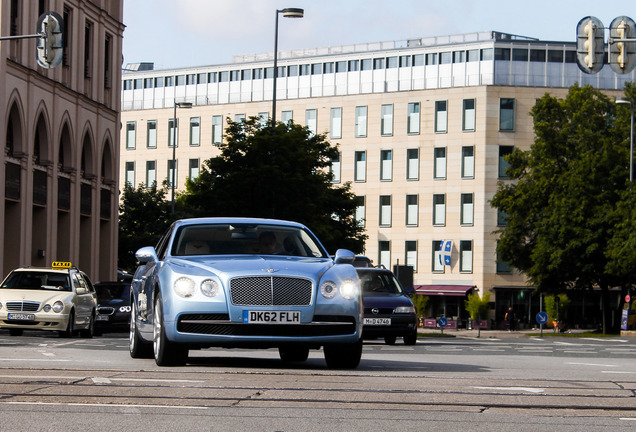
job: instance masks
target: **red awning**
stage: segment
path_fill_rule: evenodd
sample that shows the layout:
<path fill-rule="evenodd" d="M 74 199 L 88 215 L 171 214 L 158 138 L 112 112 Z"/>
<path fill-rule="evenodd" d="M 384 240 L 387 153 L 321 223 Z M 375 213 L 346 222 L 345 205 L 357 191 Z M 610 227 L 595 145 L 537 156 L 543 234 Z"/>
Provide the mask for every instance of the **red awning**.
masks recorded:
<path fill-rule="evenodd" d="M 472 285 L 417 285 L 414 286 L 416 294 L 432 296 L 438 295 L 449 296 L 465 296 L 468 291 L 475 287 Z"/>

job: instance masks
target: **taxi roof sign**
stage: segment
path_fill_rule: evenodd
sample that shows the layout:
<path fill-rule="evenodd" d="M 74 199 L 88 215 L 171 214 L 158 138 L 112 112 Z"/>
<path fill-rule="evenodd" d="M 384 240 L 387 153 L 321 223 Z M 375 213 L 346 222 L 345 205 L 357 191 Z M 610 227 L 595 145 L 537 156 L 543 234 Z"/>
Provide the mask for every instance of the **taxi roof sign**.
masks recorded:
<path fill-rule="evenodd" d="M 58 269 L 65 269 L 73 267 L 71 262 L 55 261 L 53 262 L 52 263 L 52 267 Z"/>

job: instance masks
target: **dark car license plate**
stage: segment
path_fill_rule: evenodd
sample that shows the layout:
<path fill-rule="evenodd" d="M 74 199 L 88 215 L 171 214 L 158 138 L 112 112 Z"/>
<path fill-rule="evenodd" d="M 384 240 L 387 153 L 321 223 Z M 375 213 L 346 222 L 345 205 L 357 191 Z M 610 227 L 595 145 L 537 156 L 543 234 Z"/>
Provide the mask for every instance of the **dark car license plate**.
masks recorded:
<path fill-rule="evenodd" d="M 34 314 L 14 313 L 9 313 L 8 315 L 8 319 L 10 320 L 29 321 L 33 321 L 35 320 L 35 316 Z"/>

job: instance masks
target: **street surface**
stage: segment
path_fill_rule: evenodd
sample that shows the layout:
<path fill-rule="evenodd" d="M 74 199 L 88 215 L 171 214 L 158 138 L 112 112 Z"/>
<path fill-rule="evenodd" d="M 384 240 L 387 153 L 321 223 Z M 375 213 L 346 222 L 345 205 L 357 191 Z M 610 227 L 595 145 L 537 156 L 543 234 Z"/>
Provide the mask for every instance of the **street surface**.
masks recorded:
<path fill-rule="evenodd" d="M 113 431 L 150 428 L 154 431 L 210 431 L 241 430 L 266 431 L 382 431 L 386 430 L 539 431 L 632 431 L 636 429 L 636 338 L 510 338 L 504 333 L 484 338 L 419 338 L 416 346 L 384 345 L 380 340 L 366 342 L 360 367 L 354 370 L 328 370 L 321 351 L 312 351 L 306 363 L 282 363 L 276 350 L 241 350 L 211 349 L 191 352 L 188 366 L 177 368 L 160 368 L 151 360 L 131 359 L 128 354 L 126 334 L 109 334 L 91 339 L 60 339 L 54 334 L 34 331 L 15 338 L 0 330 L 0 431 Z"/>

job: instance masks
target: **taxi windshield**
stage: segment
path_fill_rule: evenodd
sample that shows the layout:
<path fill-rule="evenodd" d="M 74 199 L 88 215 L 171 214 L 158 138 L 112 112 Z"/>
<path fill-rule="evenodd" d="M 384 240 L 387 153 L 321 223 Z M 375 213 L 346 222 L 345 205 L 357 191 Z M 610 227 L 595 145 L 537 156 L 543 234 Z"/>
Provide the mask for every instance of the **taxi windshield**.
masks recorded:
<path fill-rule="evenodd" d="M 5 280 L 1 287 L 3 289 L 17 289 L 46 290 L 71 291 L 71 287 L 68 275 L 63 273 L 52 272 L 15 271 Z"/>

